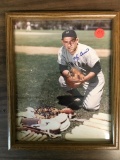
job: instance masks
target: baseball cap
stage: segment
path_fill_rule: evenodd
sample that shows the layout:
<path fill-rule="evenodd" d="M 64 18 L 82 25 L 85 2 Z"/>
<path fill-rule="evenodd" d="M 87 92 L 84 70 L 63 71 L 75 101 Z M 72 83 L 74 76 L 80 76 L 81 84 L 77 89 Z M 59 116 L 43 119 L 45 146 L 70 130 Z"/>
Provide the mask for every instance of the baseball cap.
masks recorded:
<path fill-rule="evenodd" d="M 62 39 L 64 39 L 66 37 L 72 37 L 77 38 L 77 35 L 75 31 L 73 30 L 65 30 L 62 34 Z"/>

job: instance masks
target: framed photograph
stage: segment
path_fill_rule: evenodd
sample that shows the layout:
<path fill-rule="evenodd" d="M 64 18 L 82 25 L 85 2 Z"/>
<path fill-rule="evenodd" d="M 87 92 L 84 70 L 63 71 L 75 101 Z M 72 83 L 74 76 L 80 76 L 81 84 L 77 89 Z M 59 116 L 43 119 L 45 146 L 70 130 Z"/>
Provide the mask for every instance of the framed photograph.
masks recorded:
<path fill-rule="evenodd" d="M 65 12 L 54 11 L 50 12 L 12 12 L 6 13 L 7 46 L 7 60 L 8 106 L 8 149 L 55 149 L 65 150 L 72 149 L 80 150 L 95 149 L 118 149 L 119 145 L 119 127 L 118 123 L 119 119 L 119 109 L 120 99 L 119 101 L 120 76 L 119 67 L 120 69 L 119 38 L 120 38 L 119 25 L 120 21 L 118 12 L 98 11 L 99 12 L 88 11 L 90 12 L 73 11 Z"/>

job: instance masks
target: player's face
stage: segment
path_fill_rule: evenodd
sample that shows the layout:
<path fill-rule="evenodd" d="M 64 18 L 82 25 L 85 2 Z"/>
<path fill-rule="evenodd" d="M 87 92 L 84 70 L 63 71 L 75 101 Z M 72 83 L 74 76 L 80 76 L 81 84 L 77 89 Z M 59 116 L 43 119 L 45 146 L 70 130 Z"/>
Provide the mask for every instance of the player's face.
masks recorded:
<path fill-rule="evenodd" d="M 75 52 L 77 48 L 78 42 L 79 41 L 78 38 L 69 37 L 65 37 L 62 41 L 63 44 L 67 50 L 68 50 L 71 55 L 73 55 Z"/>

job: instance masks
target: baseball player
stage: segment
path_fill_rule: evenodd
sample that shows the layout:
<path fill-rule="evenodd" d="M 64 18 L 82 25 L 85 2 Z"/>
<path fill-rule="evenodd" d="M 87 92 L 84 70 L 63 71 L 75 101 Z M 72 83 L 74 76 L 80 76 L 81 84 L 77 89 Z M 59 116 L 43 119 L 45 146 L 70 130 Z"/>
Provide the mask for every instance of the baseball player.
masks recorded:
<path fill-rule="evenodd" d="M 99 57 L 97 56 L 96 51 L 92 48 L 86 45 L 79 43 L 79 40 L 75 31 L 73 30 L 67 30 L 62 33 L 62 42 L 63 46 L 60 49 L 58 55 L 58 62 L 61 75 L 59 79 L 60 86 L 67 92 L 72 94 L 73 97 L 77 98 L 77 100 L 81 100 L 81 94 L 77 88 L 79 88 L 83 89 L 83 96 L 82 105 L 84 109 L 89 110 L 97 110 L 100 108 L 100 104 L 101 98 L 103 92 L 103 88 L 105 83 L 104 76 L 101 68 L 100 61 Z M 68 85 L 66 80 L 69 76 L 70 78 L 70 68 L 73 67 L 74 67 L 84 74 L 84 79 L 83 77 L 80 81 L 80 83 L 75 83 L 73 88 Z"/>

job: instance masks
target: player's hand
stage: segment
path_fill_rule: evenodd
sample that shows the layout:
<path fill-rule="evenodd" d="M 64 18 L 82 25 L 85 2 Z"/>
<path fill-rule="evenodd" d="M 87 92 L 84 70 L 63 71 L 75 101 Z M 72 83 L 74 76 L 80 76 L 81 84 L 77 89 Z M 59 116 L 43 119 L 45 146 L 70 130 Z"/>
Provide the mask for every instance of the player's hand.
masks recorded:
<path fill-rule="evenodd" d="M 79 71 L 75 68 L 72 68 L 70 72 L 72 74 L 68 74 L 68 76 L 64 79 L 66 79 L 66 83 L 69 87 L 73 88 L 77 88 L 81 85 L 84 78 L 84 75 Z"/>

